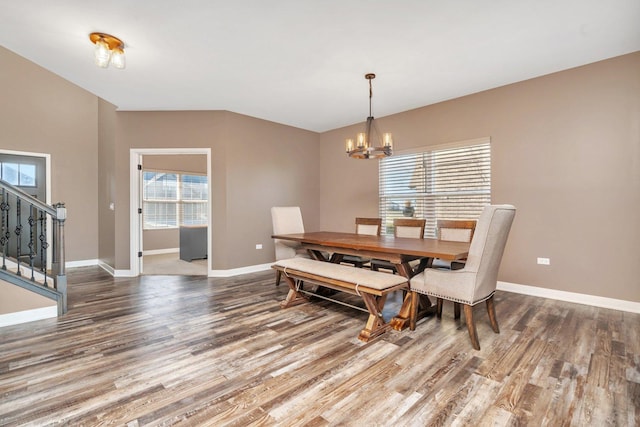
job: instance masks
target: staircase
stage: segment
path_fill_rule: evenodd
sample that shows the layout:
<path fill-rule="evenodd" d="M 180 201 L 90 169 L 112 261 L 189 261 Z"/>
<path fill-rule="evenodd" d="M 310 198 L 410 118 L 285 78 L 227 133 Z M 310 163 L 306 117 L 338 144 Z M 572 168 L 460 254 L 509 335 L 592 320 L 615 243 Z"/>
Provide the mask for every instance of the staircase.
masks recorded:
<path fill-rule="evenodd" d="M 50 299 L 56 301 L 59 316 L 67 312 L 67 281 L 65 272 L 64 227 L 66 216 L 66 209 L 63 203 L 58 203 L 51 207 L 5 181 L 0 180 L 0 279 Z"/>

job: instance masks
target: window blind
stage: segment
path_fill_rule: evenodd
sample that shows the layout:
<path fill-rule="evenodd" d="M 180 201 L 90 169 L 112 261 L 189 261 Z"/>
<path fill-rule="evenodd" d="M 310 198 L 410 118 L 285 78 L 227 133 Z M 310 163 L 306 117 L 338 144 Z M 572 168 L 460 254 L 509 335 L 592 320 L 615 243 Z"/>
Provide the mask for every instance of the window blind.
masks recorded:
<path fill-rule="evenodd" d="M 381 159 L 379 163 L 379 205 L 380 215 L 383 221 L 383 234 L 393 234 L 393 219 L 398 218 L 413 217 L 426 219 L 425 237 L 436 237 L 436 224 L 438 219 L 477 219 L 485 205 L 491 204 L 491 153 L 489 138 L 467 144 L 459 144 L 393 156 Z"/>
<path fill-rule="evenodd" d="M 179 210 L 180 220 L 180 225 L 207 225 L 208 211 L 208 205 L 207 200 L 208 196 L 207 187 L 207 177 L 200 175 L 181 175 L 181 186 Z"/>
<path fill-rule="evenodd" d="M 207 225 L 208 211 L 208 205 L 207 176 L 191 175 L 161 172 L 143 171 L 143 229 L 175 228 L 181 225 Z"/>

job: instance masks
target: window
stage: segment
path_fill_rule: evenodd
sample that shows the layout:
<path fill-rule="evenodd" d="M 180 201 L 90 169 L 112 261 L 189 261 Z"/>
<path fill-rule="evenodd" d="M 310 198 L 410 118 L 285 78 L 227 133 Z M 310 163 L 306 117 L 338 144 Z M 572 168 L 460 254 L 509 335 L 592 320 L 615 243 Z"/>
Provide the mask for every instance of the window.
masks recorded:
<path fill-rule="evenodd" d="M 25 187 L 36 187 L 36 165 L 34 164 L 4 162 L 0 162 L 0 169 L 1 179 L 13 185 Z"/>
<path fill-rule="evenodd" d="M 491 155 L 489 138 L 470 142 L 455 144 L 391 156 L 380 160 L 379 165 L 379 203 L 380 215 L 383 221 L 383 234 L 393 234 L 393 218 L 414 217 L 426 219 L 425 237 L 436 237 L 436 219 L 474 219 L 478 217 L 483 208 L 491 202 Z"/>
<path fill-rule="evenodd" d="M 206 225 L 208 216 L 207 191 L 207 177 L 196 175 L 181 175 L 181 199 L 180 210 L 181 225 Z"/>
<path fill-rule="evenodd" d="M 143 229 L 175 228 L 181 225 L 207 225 L 208 211 L 208 201 L 207 176 L 192 175 L 165 172 L 143 171 Z"/>

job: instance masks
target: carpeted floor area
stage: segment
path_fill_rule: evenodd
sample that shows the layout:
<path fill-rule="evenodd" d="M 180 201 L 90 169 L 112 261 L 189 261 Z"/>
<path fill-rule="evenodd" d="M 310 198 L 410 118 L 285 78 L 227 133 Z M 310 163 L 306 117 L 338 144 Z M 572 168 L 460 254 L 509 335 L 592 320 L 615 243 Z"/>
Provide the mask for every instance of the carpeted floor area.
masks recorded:
<path fill-rule="evenodd" d="M 191 262 L 180 260 L 178 253 L 168 253 L 170 254 L 148 255 L 143 256 L 143 275 L 200 275 L 207 276 L 207 259 L 192 260 Z"/>

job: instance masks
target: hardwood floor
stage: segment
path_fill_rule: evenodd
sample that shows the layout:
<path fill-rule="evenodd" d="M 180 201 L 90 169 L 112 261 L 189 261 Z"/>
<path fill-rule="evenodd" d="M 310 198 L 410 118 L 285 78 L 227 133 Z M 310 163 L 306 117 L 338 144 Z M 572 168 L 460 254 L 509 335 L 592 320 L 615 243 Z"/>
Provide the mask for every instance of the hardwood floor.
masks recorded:
<path fill-rule="evenodd" d="M 178 276 L 144 276 L 132 279 L 114 279 L 95 266 L 69 270 L 69 311 L 64 317 L 0 328 L 0 425 L 123 425 L 132 426 L 155 425 L 301 425 L 414 426 L 437 425 L 609 425 L 640 426 L 640 315 L 502 292 L 496 294 L 495 303 L 501 334 L 493 334 L 483 304 L 475 308 L 481 351 L 472 350 L 463 318 L 455 322 L 452 305 L 445 304 L 442 321 L 431 318 L 420 321 L 415 331 L 389 332 L 379 340 L 365 344 L 356 339 L 367 314 L 321 300 L 283 310 L 278 307 L 288 287 L 275 287 L 273 271 L 222 279 Z"/>

